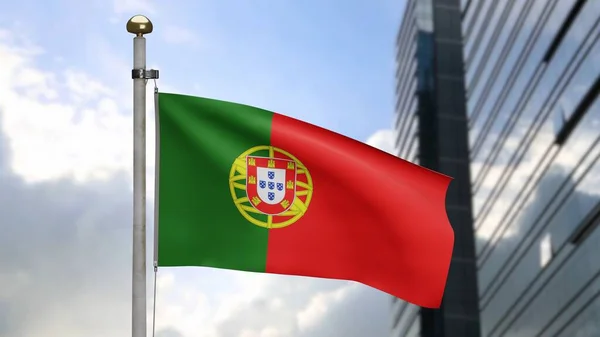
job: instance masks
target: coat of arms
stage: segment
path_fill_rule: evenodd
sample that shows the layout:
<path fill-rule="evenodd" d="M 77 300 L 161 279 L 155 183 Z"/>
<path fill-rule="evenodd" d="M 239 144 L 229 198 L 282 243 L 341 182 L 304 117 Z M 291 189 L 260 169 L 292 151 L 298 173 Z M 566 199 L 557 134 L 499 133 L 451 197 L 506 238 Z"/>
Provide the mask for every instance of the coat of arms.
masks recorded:
<path fill-rule="evenodd" d="M 296 183 L 296 163 L 292 160 L 277 158 L 250 156 L 246 156 L 247 173 L 246 190 L 248 198 L 253 206 L 262 213 L 270 215 L 276 215 L 284 212 L 290 208 L 295 197 Z"/>

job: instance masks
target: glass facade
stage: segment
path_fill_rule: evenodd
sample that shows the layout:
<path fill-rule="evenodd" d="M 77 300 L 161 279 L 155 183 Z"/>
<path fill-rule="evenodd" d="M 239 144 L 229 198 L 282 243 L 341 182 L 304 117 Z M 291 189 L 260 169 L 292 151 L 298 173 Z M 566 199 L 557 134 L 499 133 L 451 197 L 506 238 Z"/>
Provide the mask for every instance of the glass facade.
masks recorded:
<path fill-rule="evenodd" d="M 423 308 L 395 299 L 392 304 L 392 336 L 448 337 L 452 336 L 479 337 L 478 303 L 475 267 L 475 253 L 471 206 L 466 106 L 464 86 L 464 68 L 462 52 L 461 13 L 460 0 L 408 0 L 396 43 L 396 102 L 394 123 L 396 152 L 399 157 L 456 178 L 449 187 L 446 199 L 447 212 L 455 234 L 455 245 L 442 306 L 436 310 Z"/>
<path fill-rule="evenodd" d="M 419 61 L 418 57 L 430 57 L 417 45 L 427 43 L 425 36 L 431 34 L 432 23 L 421 1 L 408 1 L 396 43 L 396 61 L 397 67 L 396 80 L 395 135 L 395 146 L 399 157 L 415 163 L 419 163 L 419 155 L 418 126 L 419 122 L 418 109 L 419 100 L 417 94 L 418 89 L 425 90 L 424 86 L 431 80 L 423 66 L 431 64 L 428 59 Z M 394 298 L 392 305 L 392 336 L 400 336 L 415 337 L 420 336 L 420 307 Z"/>
<path fill-rule="evenodd" d="M 396 100 L 394 124 L 395 130 L 395 146 L 398 156 L 411 162 L 418 163 L 419 148 L 418 139 L 418 99 L 416 93 L 418 82 L 417 73 L 418 63 L 416 58 L 417 52 L 417 40 L 420 30 L 417 24 L 416 15 L 416 5 L 418 1 L 408 1 L 396 43 Z M 420 336 L 420 330 L 419 307 L 395 298 L 392 304 L 392 337 L 400 336 L 415 337 Z"/>
<path fill-rule="evenodd" d="M 397 39 L 396 58 L 397 69 L 396 74 L 396 101 L 394 125 L 396 134 L 395 145 L 399 157 L 415 163 L 419 162 L 418 122 L 419 96 L 430 94 L 433 90 L 433 39 L 432 0 L 414 0 L 408 2 Z"/>
<path fill-rule="evenodd" d="M 482 336 L 600 336 L 600 232 L 597 228 L 600 216 L 600 0 L 462 0 L 461 4 L 470 153 L 481 328 Z"/>
<path fill-rule="evenodd" d="M 396 46 L 396 100 L 394 125 L 396 133 L 395 146 L 398 156 L 412 162 L 416 162 L 418 153 L 417 132 L 417 98 L 416 96 L 417 80 L 416 74 L 417 68 L 416 56 L 417 46 L 415 42 L 417 38 L 418 30 L 415 18 L 415 1 L 411 1 L 405 10 L 401 28 L 397 37 Z"/>

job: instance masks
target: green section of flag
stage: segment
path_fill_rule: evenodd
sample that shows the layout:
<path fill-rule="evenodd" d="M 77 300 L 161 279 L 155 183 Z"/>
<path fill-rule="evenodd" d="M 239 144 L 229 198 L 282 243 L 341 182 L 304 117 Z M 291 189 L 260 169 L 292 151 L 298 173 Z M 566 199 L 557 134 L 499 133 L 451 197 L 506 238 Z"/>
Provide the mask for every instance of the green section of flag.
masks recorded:
<path fill-rule="evenodd" d="M 266 262 L 268 230 L 250 223 L 242 216 L 235 206 L 230 192 L 229 175 L 234 160 L 245 151 L 255 146 L 270 144 L 272 113 L 261 109 L 227 102 L 181 95 L 160 93 L 159 98 L 159 152 L 158 173 L 159 177 L 157 206 L 158 210 L 158 266 L 204 266 L 231 269 L 264 272 Z"/>

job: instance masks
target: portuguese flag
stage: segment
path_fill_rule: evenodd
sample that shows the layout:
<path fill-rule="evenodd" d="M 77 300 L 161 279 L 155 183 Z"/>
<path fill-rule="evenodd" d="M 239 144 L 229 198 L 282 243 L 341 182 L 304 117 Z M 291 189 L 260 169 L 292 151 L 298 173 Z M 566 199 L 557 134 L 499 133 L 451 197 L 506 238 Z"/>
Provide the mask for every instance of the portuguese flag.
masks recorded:
<path fill-rule="evenodd" d="M 286 116 L 250 106 L 197 97 L 160 93 L 158 97 L 157 174 L 157 263 L 159 267 L 202 266 L 248 271 L 349 280 L 357 281 L 423 307 L 437 308 L 441 303 L 453 248 L 454 235 L 445 211 L 445 194 L 451 178 L 413 164 L 341 135 Z"/>

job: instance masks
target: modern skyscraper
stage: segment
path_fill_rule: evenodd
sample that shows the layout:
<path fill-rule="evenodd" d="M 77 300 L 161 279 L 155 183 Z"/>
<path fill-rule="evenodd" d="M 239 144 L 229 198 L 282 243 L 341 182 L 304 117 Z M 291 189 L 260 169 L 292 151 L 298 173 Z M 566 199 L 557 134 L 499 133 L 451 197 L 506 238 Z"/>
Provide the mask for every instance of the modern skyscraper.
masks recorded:
<path fill-rule="evenodd" d="M 471 261 L 474 250 L 478 282 L 478 295 L 475 305 L 480 311 L 481 336 L 600 336 L 600 160 L 600 1 L 594 0 L 409 0 L 399 36 L 397 128 L 399 155 L 425 166 L 431 165 L 429 159 L 453 153 L 454 161 L 470 160 L 471 188 L 463 189 L 464 171 L 446 173 L 456 177 L 458 193 L 448 192 L 447 209 L 456 234 L 455 258 Z M 449 278 L 444 306 L 441 311 L 422 311 L 398 301 L 394 303 L 394 336 L 434 336 L 425 332 L 428 317 L 432 317 L 436 329 L 442 317 L 456 317 L 448 309 L 450 301 L 472 304 L 471 298 L 455 299 L 453 284 L 464 284 L 464 290 L 472 287 L 472 275 L 466 274 Z M 472 224 L 453 214 L 456 203 L 471 210 L 463 198 L 472 195 Z M 425 10 L 417 10 L 429 1 L 433 26 L 422 25 Z M 461 46 L 461 65 L 457 66 L 456 55 L 443 48 L 447 45 Z M 443 81 L 451 77 L 464 78 L 464 85 L 457 80 L 453 88 L 444 90 Z M 462 26 L 462 37 L 446 37 L 459 22 Z M 463 146 L 468 132 L 466 151 L 442 152 L 451 146 Z M 442 72 L 441 62 L 450 62 L 455 73 Z M 474 229 L 475 236 L 470 240 L 459 237 Z M 444 115 L 453 115 L 454 124 L 440 118 Z M 415 326 L 413 317 L 420 317 L 421 329 Z M 470 336 L 447 331 L 444 336 Z M 453 135 L 442 134 L 445 127 L 452 129 Z M 477 317 L 469 311 L 467 317 Z M 406 334 L 419 330 L 421 334 Z"/>
<path fill-rule="evenodd" d="M 600 231 L 596 229 L 600 213 L 600 81 L 600 0 L 471 0 L 463 2 L 463 28 L 472 176 L 473 205 L 482 331 L 482 336 L 600 336 Z"/>
<path fill-rule="evenodd" d="M 477 295 L 469 169 L 469 159 L 465 103 L 460 4 L 458 0 L 408 0 L 397 41 L 397 97 L 395 127 L 396 131 L 396 146 L 400 157 L 454 177 L 447 194 L 447 212 L 455 233 L 455 246 L 442 307 L 437 310 L 422 309 L 399 300 L 393 302 L 393 336 L 454 337 L 478 337 L 480 328 L 478 318 Z"/>

